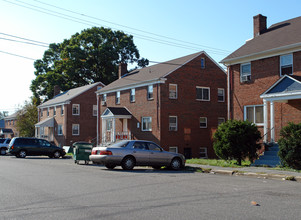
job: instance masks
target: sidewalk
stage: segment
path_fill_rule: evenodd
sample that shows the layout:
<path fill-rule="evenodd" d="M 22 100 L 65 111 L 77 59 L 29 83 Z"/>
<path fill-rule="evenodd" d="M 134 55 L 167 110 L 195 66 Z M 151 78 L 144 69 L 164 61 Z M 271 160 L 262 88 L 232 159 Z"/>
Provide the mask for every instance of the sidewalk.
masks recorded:
<path fill-rule="evenodd" d="M 198 168 L 203 170 L 205 172 L 209 172 L 215 174 L 219 174 L 235 176 L 246 176 L 258 178 L 269 179 L 287 180 L 300 182 L 301 184 L 301 173 L 297 172 L 276 170 L 271 168 L 263 167 L 245 167 L 241 168 L 221 167 L 207 165 L 191 164 L 186 164 L 186 167 Z"/>

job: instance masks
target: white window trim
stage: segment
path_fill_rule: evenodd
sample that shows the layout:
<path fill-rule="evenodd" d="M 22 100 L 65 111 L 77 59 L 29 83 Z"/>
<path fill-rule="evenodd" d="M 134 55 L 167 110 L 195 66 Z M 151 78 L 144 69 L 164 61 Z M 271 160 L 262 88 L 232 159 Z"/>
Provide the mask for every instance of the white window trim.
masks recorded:
<path fill-rule="evenodd" d="M 177 84 L 173 84 L 169 84 L 169 99 L 177 99 L 178 97 L 178 91 L 177 86 L 178 88 Z M 170 94 L 170 86 L 172 86 L 170 85 L 175 86 L 176 90 L 175 93 L 175 97 L 171 97 Z"/>
<path fill-rule="evenodd" d="M 75 136 L 79 136 L 80 134 L 80 124 L 72 124 L 72 135 Z M 74 134 L 74 133 L 73 130 L 74 132 L 73 126 L 76 126 L 74 125 L 78 125 L 78 134 Z"/>
<path fill-rule="evenodd" d="M 207 128 L 208 126 L 208 122 L 207 117 L 200 117 L 199 120 L 199 127 L 202 128 Z M 201 127 L 200 122 L 201 124 L 200 120 L 201 118 L 205 118 L 206 120 L 206 126 L 205 127 Z"/>
<path fill-rule="evenodd" d="M 248 63 L 244 63 L 240 65 L 240 82 L 244 82 L 252 80 L 251 79 L 251 75 L 252 73 L 251 68 L 251 64 L 249 61 Z M 250 73 L 248 74 L 242 75 L 242 67 L 246 65 L 250 65 Z M 243 80 L 242 77 L 248 77 L 249 75 L 249 79 L 247 80 Z"/>
<path fill-rule="evenodd" d="M 53 115 L 56 116 L 56 106 L 54 106 L 53 111 Z"/>
<path fill-rule="evenodd" d="M 178 147 L 176 146 L 172 146 L 170 147 L 169 148 L 169 152 L 173 152 L 178 153 Z M 170 151 L 170 149 L 175 149 L 175 151 Z"/>
<path fill-rule="evenodd" d="M 64 105 L 61 105 L 61 115 L 64 115 Z"/>
<path fill-rule="evenodd" d="M 206 150 L 203 152 L 207 155 L 204 157 L 198 157 L 201 158 L 208 158 L 208 152 L 206 147 L 200 147 L 199 151 L 200 149 L 199 153 L 201 153 L 201 149 Z"/>
<path fill-rule="evenodd" d="M 280 55 L 279 59 L 280 71 L 280 76 L 284 76 L 282 74 L 282 70 L 281 66 L 282 68 L 281 61 L 281 57 L 285 56 L 290 55 L 292 56 L 292 63 L 291 61 L 292 69 L 292 74 L 289 75 L 293 75 L 293 55 L 291 52 L 290 54 L 288 54 Z"/>
<path fill-rule="evenodd" d="M 135 96 L 136 92 L 135 88 L 132 88 L 130 91 L 130 102 L 133 103 L 135 102 Z M 133 100 L 132 98 L 133 96 Z"/>
<path fill-rule="evenodd" d="M 50 115 L 50 110 L 48 106 L 47 111 L 47 117 L 51 116 Z"/>
<path fill-rule="evenodd" d="M 247 110 L 246 112 L 247 107 L 253 107 L 254 109 L 254 119 L 256 122 L 256 116 L 255 118 L 256 114 L 255 109 L 256 106 L 260 106 L 264 107 L 264 105 L 262 104 L 258 104 L 260 105 L 250 105 L 244 106 L 244 121 L 248 120 L 247 119 Z M 251 122 L 254 124 L 258 126 L 264 126 L 264 121 L 261 123 L 255 123 Z"/>
<path fill-rule="evenodd" d="M 148 85 L 147 90 L 147 100 L 153 100 L 154 98 L 154 96 L 153 87 L 154 89 L 153 85 Z M 152 88 L 152 97 L 149 97 L 150 92 L 150 88 Z"/>
<path fill-rule="evenodd" d="M 198 101 L 210 101 L 210 87 L 206 87 L 196 86 L 197 89 L 208 89 L 208 100 L 204 99 L 195 99 Z"/>
<path fill-rule="evenodd" d="M 152 127 L 151 125 L 150 129 L 144 129 L 143 127 L 143 123 L 144 119 L 150 119 L 151 124 L 152 126 L 152 117 L 142 117 L 141 122 L 141 130 L 144 131 L 152 131 Z"/>
<path fill-rule="evenodd" d="M 222 101 L 218 100 L 218 102 L 225 102 L 225 89 L 223 88 L 218 88 L 218 91 L 221 90 L 223 91 L 223 100 Z M 219 95 L 218 96 L 219 98 Z"/>
<path fill-rule="evenodd" d="M 62 124 L 58 124 L 58 131 L 57 135 L 60 136 L 64 135 L 63 134 L 63 126 Z M 59 130 L 59 126 L 61 126 L 61 131 L 62 133 L 59 133 L 60 129 Z"/>
<path fill-rule="evenodd" d="M 116 93 L 116 97 L 115 102 L 116 104 L 120 104 L 120 91 L 117 91 Z"/>
<path fill-rule="evenodd" d="M 170 121 L 169 122 L 169 131 L 178 131 L 178 121 L 177 116 L 169 116 L 169 120 L 171 117 L 176 118 L 176 121 L 175 126 L 171 126 Z M 175 130 L 170 129 L 172 128 L 175 128 Z"/>
<path fill-rule="evenodd" d="M 97 105 L 93 105 L 93 109 L 92 114 L 93 116 L 97 116 L 98 112 L 98 106 Z"/>
<path fill-rule="evenodd" d="M 80 104 L 72 104 L 72 115 L 80 115 Z M 78 113 L 75 113 L 73 112 L 74 106 L 78 106 Z"/>
<path fill-rule="evenodd" d="M 106 102 L 107 100 L 107 94 L 103 94 L 103 101 Z"/>

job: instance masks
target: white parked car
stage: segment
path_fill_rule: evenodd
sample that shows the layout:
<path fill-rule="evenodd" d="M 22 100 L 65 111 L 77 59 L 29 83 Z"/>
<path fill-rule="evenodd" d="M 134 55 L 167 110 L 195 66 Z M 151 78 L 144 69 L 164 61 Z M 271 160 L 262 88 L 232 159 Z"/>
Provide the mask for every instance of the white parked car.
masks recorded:
<path fill-rule="evenodd" d="M 8 146 L 11 140 L 10 138 L 5 138 L 7 139 L 3 138 L 0 138 L 0 155 L 5 155 L 8 149 Z"/>

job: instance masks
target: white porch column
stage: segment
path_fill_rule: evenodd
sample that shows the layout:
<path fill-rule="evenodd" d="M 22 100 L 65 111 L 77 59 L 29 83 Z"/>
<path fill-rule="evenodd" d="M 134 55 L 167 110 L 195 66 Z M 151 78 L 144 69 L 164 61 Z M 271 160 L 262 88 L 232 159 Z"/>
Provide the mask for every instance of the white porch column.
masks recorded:
<path fill-rule="evenodd" d="M 101 138 L 101 143 L 106 142 L 106 131 L 105 133 L 106 129 L 106 119 L 105 121 L 102 117 L 102 128 L 101 132 L 102 136 L 101 134 L 102 140 Z"/>
<path fill-rule="evenodd" d="M 274 142 L 275 136 L 275 132 L 274 123 L 275 125 L 274 120 L 274 103 L 272 100 L 270 103 L 270 121 L 271 137 L 271 142 Z"/>
<path fill-rule="evenodd" d="M 115 136 L 116 132 L 116 125 L 115 127 L 116 123 L 115 124 L 116 120 L 117 119 L 113 118 L 112 127 L 112 136 L 114 136 L 110 139 L 114 142 L 116 142 L 116 134 Z"/>
<path fill-rule="evenodd" d="M 267 110 L 267 102 L 264 98 L 263 100 L 263 105 L 264 103 L 263 109 L 264 113 L 263 111 L 264 123 L 264 142 L 267 143 L 267 137 L 268 125 Z"/>

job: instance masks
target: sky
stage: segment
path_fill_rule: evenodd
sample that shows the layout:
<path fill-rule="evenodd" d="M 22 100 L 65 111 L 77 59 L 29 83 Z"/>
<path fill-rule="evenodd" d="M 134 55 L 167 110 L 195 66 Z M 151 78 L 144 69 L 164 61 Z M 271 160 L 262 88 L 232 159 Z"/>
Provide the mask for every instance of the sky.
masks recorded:
<path fill-rule="evenodd" d="M 88 28 L 95 27 L 108 27 L 114 30 L 121 30 L 128 34 L 133 35 L 135 44 L 140 52 L 140 56 L 155 62 L 163 62 L 204 50 L 218 63 L 229 54 L 243 45 L 245 41 L 253 37 L 253 16 L 260 14 L 267 16 L 267 26 L 283 21 L 300 16 L 301 0 L 288 0 L 284 2 L 279 0 L 174 0 L 52 0 L 0 0 L 0 112 L 7 111 L 12 114 L 23 106 L 25 101 L 29 101 L 32 94 L 30 87 L 31 82 L 35 77 L 34 61 L 42 58 L 50 43 L 61 43 L 64 39 L 68 39 L 74 34 Z"/>

